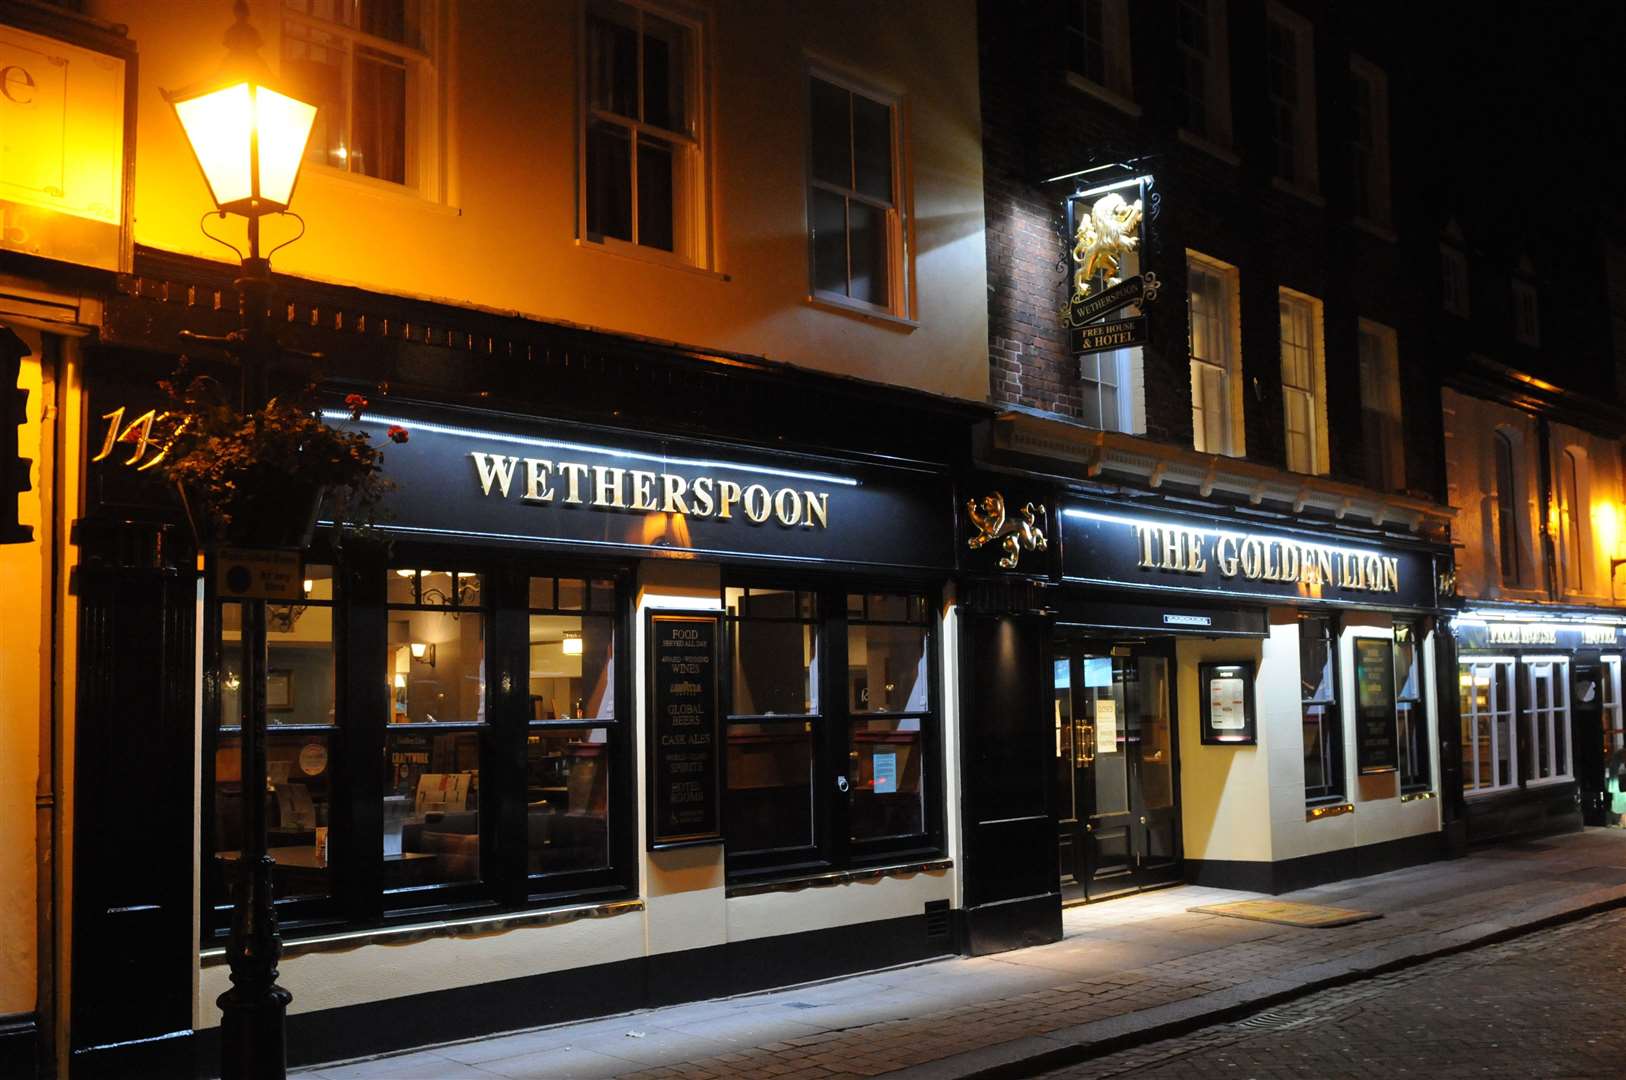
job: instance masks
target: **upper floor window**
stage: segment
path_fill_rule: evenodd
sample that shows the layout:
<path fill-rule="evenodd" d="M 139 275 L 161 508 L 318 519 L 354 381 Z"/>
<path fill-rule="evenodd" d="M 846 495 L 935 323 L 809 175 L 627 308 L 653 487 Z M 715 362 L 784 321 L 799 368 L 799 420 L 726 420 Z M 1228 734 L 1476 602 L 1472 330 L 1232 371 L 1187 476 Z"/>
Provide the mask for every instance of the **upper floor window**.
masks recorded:
<path fill-rule="evenodd" d="M 1518 585 L 1521 581 L 1520 562 L 1518 556 L 1517 504 L 1515 459 L 1512 439 L 1506 432 L 1498 431 L 1493 434 L 1491 442 L 1498 551 L 1502 582 L 1506 585 Z"/>
<path fill-rule="evenodd" d="M 897 103 L 880 94 L 859 89 L 823 74 L 810 77 L 810 155 L 809 192 L 810 256 L 813 293 L 817 298 L 907 315 L 906 230 L 899 194 L 899 128 Z"/>
<path fill-rule="evenodd" d="M 1441 264 L 1442 307 L 1450 314 L 1465 318 L 1469 315 L 1469 289 L 1467 260 L 1463 253 L 1455 248 L 1444 245 L 1440 248 Z"/>
<path fill-rule="evenodd" d="M 1570 592 L 1582 592 L 1585 588 L 1585 519 L 1582 500 L 1583 488 L 1584 458 L 1579 450 L 1571 448 L 1565 450 L 1558 459 L 1558 495 L 1560 527 L 1563 544 L 1562 570 L 1565 589 Z"/>
<path fill-rule="evenodd" d="M 1365 468 L 1365 478 L 1369 486 L 1381 490 L 1398 491 L 1405 487 L 1405 478 L 1399 378 L 1395 334 L 1393 330 L 1362 319 L 1358 327 L 1358 357 Z"/>
<path fill-rule="evenodd" d="M 1177 0 L 1175 13 L 1181 99 L 1180 124 L 1189 133 L 1221 147 L 1229 147 L 1231 140 L 1230 102 L 1225 0 Z"/>
<path fill-rule="evenodd" d="M 703 158 L 699 69 L 700 33 L 698 24 L 658 8 L 629 0 L 592 0 L 587 11 L 582 217 L 586 239 L 600 243 L 628 243 L 647 250 L 671 253 L 690 263 L 705 260 Z"/>
<path fill-rule="evenodd" d="M 1538 294 L 1534 286 L 1527 281 L 1515 278 L 1512 284 L 1512 292 L 1514 303 L 1514 330 L 1516 339 L 1522 344 L 1533 346 L 1540 346 L 1540 332 Z"/>
<path fill-rule="evenodd" d="M 428 192 L 438 178 L 438 85 L 434 63 L 434 0 L 283 0 L 282 73 L 299 95 L 319 108 L 307 149 L 307 159 L 352 173 Z"/>
<path fill-rule="evenodd" d="M 1117 104 L 1131 106 L 1133 95 L 1130 62 L 1129 0 L 1069 0 L 1066 34 L 1069 69 L 1088 89 L 1102 93 Z"/>
<path fill-rule="evenodd" d="M 1312 27 L 1304 18 L 1273 4 L 1267 16 L 1267 77 L 1278 178 L 1290 185 L 1306 192 L 1314 192 L 1318 187 Z"/>
<path fill-rule="evenodd" d="M 1189 346 L 1193 411 L 1193 445 L 1197 451 L 1238 456 L 1244 452 L 1241 403 L 1238 295 L 1238 272 L 1234 267 L 1187 252 L 1188 286 Z"/>
<path fill-rule="evenodd" d="M 1356 217 L 1373 224 L 1388 225 L 1390 218 L 1390 183 L 1388 129 L 1389 125 L 1386 74 L 1380 69 L 1358 57 L 1351 60 L 1351 79 L 1354 117 L 1352 148 L 1354 211 Z"/>
<path fill-rule="evenodd" d="M 1284 436 L 1287 469 L 1301 473 L 1320 474 L 1327 472 L 1325 378 L 1322 345 L 1321 301 L 1283 289 L 1279 293 L 1280 344 L 1284 413 Z"/>

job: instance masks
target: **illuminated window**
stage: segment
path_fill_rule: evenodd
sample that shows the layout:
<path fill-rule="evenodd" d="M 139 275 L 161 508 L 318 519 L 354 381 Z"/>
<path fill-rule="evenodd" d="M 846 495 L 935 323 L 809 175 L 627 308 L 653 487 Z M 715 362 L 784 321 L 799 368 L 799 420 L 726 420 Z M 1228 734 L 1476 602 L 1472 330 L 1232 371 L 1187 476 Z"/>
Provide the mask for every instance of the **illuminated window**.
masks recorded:
<path fill-rule="evenodd" d="M 1464 318 L 1469 315 L 1469 286 L 1467 260 L 1462 252 L 1452 247 L 1442 245 L 1440 249 L 1441 269 L 1442 305 L 1447 313 Z"/>
<path fill-rule="evenodd" d="M 1526 694 L 1523 715 L 1526 745 L 1530 750 L 1522 776 L 1529 784 L 1570 779 L 1572 773 L 1569 734 L 1569 660 L 1563 657 L 1524 658 L 1521 664 L 1526 676 Z"/>
<path fill-rule="evenodd" d="M 1519 585 L 1522 579 L 1519 555 L 1516 475 L 1514 449 L 1511 437 L 1506 432 L 1498 431 L 1493 433 L 1491 441 L 1499 562 L 1502 580 L 1505 585 Z"/>
<path fill-rule="evenodd" d="M 1231 143 L 1231 125 L 1225 0 L 1177 0 L 1175 12 L 1180 85 L 1181 125 L 1185 131 L 1219 147 L 1228 148 Z"/>
<path fill-rule="evenodd" d="M 649 251 L 669 253 L 688 263 L 706 262 L 703 139 L 704 104 L 700 99 L 700 25 L 671 12 L 631 0 L 591 0 L 587 7 L 581 213 L 585 239 L 598 244 L 630 244 Z"/>
<path fill-rule="evenodd" d="M 1462 777 L 1464 792 L 1470 795 L 1514 786 L 1518 754 L 1513 728 L 1515 702 L 1514 677 L 1514 660 L 1509 657 L 1465 661 L 1459 665 L 1459 698 L 1461 718 Z"/>
<path fill-rule="evenodd" d="M 1390 220 L 1390 191 L 1387 84 L 1384 72 L 1363 59 L 1354 56 L 1351 60 L 1351 85 L 1354 113 L 1352 149 L 1354 213 L 1356 217 L 1376 225 L 1387 225 Z"/>
<path fill-rule="evenodd" d="M 1533 347 L 1540 346 L 1539 300 L 1536 289 L 1530 282 L 1514 278 L 1512 285 L 1514 324 L 1515 337 L 1521 343 Z"/>
<path fill-rule="evenodd" d="M 1271 114 L 1276 176 L 1286 184 L 1305 192 L 1316 192 L 1318 185 L 1314 83 L 1313 34 L 1310 22 L 1274 3 L 1268 10 L 1266 67 L 1267 85 Z"/>
<path fill-rule="evenodd" d="M 1604 744 L 1605 755 L 1612 755 L 1626 749 L 1626 719 L 1623 715 L 1622 702 L 1622 657 L 1616 654 L 1602 656 L 1603 672 L 1600 681 Z"/>
<path fill-rule="evenodd" d="M 813 294 L 822 300 L 903 316 L 908 315 L 907 226 L 901 196 L 899 109 L 895 100 L 828 75 L 818 73 L 809 79 L 811 130 L 809 188 L 810 257 Z"/>
<path fill-rule="evenodd" d="M 1581 454 L 1575 449 L 1566 449 L 1558 459 L 1558 497 L 1559 521 L 1563 550 L 1562 566 L 1565 589 L 1570 592 L 1581 592 L 1585 590 L 1585 521 L 1581 496 L 1584 490 L 1581 477 L 1583 466 Z"/>
<path fill-rule="evenodd" d="M 1238 292 L 1238 273 L 1236 268 L 1188 251 L 1188 332 L 1193 410 L 1193 446 L 1200 452 L 1240 456 L 1244 451 L 1241 403 Z"/>
<path fill-rule="evenodd" d="M 1315 299 L 1282 289 L 1279 294 L 1280 352 L 1284 406 L 1284 437 L 1286 465 L 1291 471 L 1321 475 L 1327 471 L 1325 425 L 1325 379 L 1322 346 L 1321 303 Z"/>
<path fill-rule="evenodd" d="M 1428 717 L 1424 701 L 1423 634 L 1417 622 L 1395 622 L 1394 627 L 1394 651 L 1399 770 L 1399 781 L 1403 792 L 1426 790 L 1432 785 L 1430 743 Z"/>
<path fill-rule="evenodd" d="M 1299 622 L 1299 633 L 1305 798 L 1307 802 L 1338 801 L 1344 796 L 1343 757 L 1343 738 L 1338 697 L 1337 622 L 1330 616 L 1302 616 Z"/>
<path fill-rule="evenodd" d="M 298 96 L 319 106 L 307 153 L 309 161 L 415 189 L 429 197 L 439 197 L 439 85 L 435 62 L 436 8 L 432 0 L 283 0 L 282 73 Z"/>
<path fill-rule="evenodd" d="M 1130 64 L 1129 0 L 1069 0 L 1066 34 L 1069 69 L 1085 88 L 1106 97 L 1110 102 L 1132 108 L 1133 92 Z"/>
<path fill-rule="evenodd" d="M 1357 336 L 1364 459 L 1367 485 L 1379 490 L 1398 491 L 1405 487 L 1404 451 L 1401 418 L 1401 399 L 1394 330 L 1363 319 L 1358 324 Z"/>

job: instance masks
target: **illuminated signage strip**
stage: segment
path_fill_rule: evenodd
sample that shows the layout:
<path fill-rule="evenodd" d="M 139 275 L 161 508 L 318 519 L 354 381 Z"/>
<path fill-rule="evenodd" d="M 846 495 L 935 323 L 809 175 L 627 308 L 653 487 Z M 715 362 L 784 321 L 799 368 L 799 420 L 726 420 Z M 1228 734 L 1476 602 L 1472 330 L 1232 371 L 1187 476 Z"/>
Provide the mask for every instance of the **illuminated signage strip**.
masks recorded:
<path fill-rule="evenodd" d="M 1622 628 L 1619 624 L 1594 620 L 1516 622 L 1505 619 L 1454 618 L 1452 622 L 1452 629 L 1461 647 L 1473 649 L 1512 646 L 1549 646 L 1565 648 L 1600 647 L 1614 648 L 1623 645 Z"/>

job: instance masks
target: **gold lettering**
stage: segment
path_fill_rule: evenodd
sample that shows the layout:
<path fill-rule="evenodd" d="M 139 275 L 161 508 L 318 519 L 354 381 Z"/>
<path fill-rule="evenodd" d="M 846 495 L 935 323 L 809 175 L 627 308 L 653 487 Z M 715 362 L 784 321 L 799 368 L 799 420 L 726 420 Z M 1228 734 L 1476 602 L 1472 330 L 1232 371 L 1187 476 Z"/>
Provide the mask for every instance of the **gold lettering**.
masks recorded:
<path fill-rule="evenodd" d="M 592 470 L 595 478 L 595 490 L 593 505 L 620 508 L 626 508 L 622 487 L 624 469 L 610 467 L 594 466 Z"/>
<path fill-rule="evenodd" d="M 508 497 L 517 464 L 519 460 L 516 456 L 492 455 L 477 451 L 470 454 L 474 459 L 484 495 L 490 496 L 493 482 L 499 485 L 502 497 Z"/>
<path fill-rule="evenodd" d="M 773 501 L 774 513 L 780 523 L 788 527 L 798 524 L 802 516 L 802 505 L 797 492 L 790 488 L 782 488 L 775 493 Z"/>
<path fill-rule="evenodd" d="M 583 501 L 581 494 L 581 484 L 589 470 L 587 466 L 578 463 L 560 462 L 557 467 L 560 474 L 566 476 L 568 484 L 566 497 L 564 501 L 568 505 L 581 505 Z"/>
<path fill-rule="evenodd" d="M 1338 585 L 1343 588 L 1359 588 L 1355 559 L 1347 553 L 1339 552 L 1338 556 L 1339 572 Z"/>
<path fill-rule="evenodd" d="M 159 415 L 155 410 L 151 410 L 123 425 L 124 405 L 101 417 L 109 421 L 109 426 L 100 452 L 90 460 L 97 463 L 110 457 L 119 442 L 132 442 L 136 445 L 129 458 L 124 461 L 124 465 L 135 465 L 146 453 L 150 446 L 151 430 Z M 145 471 L 157 465 L 166 455 L 169 448 L 166 444 L 157 455 L 137 467 L 137 471 Z M 184 423 L 177 433 L 185 427 Z"/>
<path fill-rule="evenodd" d="M 738 484 L 726 480 L 718 482 L 719 502 L 719 510 L 717 516 L 720 520 L 729 520 L 731 516 L 731 508 L 739 503 L 741 496 L 741 489 Z"/>
<path fill-rule="evenodd" d="M 1299 579 L 1301 570 L 1301 551 L 1297 544 L 1285 543 L 1281 545 L 1281 580 L 1285 582 L 1295 582 Z"/>
<path fill-rule="evenodd" d="M 1278 560 L 1279 546 L 1278 542 L 1270 541 L 1262 544 L 1263 556 L 1263 569 L 1261 575 L 1262 579 L 1272 581 L 1281 580 L 1280 567 Z"/>
<path fill-rule="evenodd" d="M 1180 540 L 1183 534 L 1177 530 L 1170 528 L 1158 530 L 1159 534 L 1161 555 L 1161 569 L 1179 569 L 1183 561 L 1180 548 Z"/>
<path fill-rule="evenodd" d="M 1263 556 L 1262 544 L 1257 539 L 1245 539 L 1241 545 L 1241 563 L 1244 577 L 1250 580 L 1257 580 L 1261 575 Z"/>
<path fill-rule="evenodd" d="M 1186 536 L 1186 560 L 1184 568 L 1187 572 L 1201 574 L 1207 571 L 1207 561 L 1202 552 L 1202 540 L 1203 534 L 1197 530 L 1190 530 Z"/>
<path fill-rule="evenodd" d="M 803 494 L 806 507 L 806 514 L 803 527 L 813 527 L 816 517 L 819 528 L 828 528 L 828 493 L 816 493 L 806 490 Z"/>
<path fill-rule="evenodd" d="M 1154 536 L 1155 530 L 1149 527 L 1137 524 L 1132 527 L 1139 545 L 1138 567 L 1145 569 L 1157 569 L 1153 552 Z"/>
<path fill-rule="evenodd" d="M 655 499 L 656 475 L 650 472 L 637 470 L 631 470 L 628 474 L 631 481 L 632 498 L 631 509 L 638 511 L 652 511 L 658 508 Z"/>
<path fill-rule="evenodd" d="M 714 481 L 708 477 L 700 477 L 695 479 L 691 486 L 690 493 L 694 501 L 693 515 L 699 517 L 711 517 L 715 510 L 716 503 L 713 491 Z"/>
<path fill-rule="evenodd" d="M 547 485 L 552 466 L 550 462 L 542 459 L 526 458 L 526 492 L 523 498 L 527 501 L 540 502 L 550 502 L 554 497 L 554 490 Z"/>
<path fill-rule="evenodd" d="M 670 474 L 662 474 L 663 495 L 662 502 L 662 510 L 666 513 L 688 514 L 688 509 L 684 501 L 684 494 L 687 488 L 687 482 L 683 477 Z"/>
<path fill-rule="evenodd" d="M 751 484 L 744 490 L 742 502 L 747 518 L 754 523 L 760 524 L 766 521 L 771 511 L 771 499 L 767 488 L 760 484 Z"/>
<path fill-rule="evenodd" d="M 1383 557 L 1383 591 L 1398 593 L 1398 557 Z"/>
<path fill-rule="evenodd" d="M 18 65 L 9 65 L 0 69 L 0 94 L 8 100 L 21 105 L 31 104 L 34 99 L 31 92 L 37 85 L 30 72 Z"/>

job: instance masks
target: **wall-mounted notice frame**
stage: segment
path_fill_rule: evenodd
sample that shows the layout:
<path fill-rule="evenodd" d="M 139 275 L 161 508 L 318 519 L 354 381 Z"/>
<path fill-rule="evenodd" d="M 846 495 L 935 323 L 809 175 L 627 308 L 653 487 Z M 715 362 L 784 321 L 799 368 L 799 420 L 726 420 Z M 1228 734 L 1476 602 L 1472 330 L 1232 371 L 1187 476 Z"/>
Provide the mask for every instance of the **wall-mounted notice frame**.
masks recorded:
<path fill-rule="evenodd" d="M 1250 661 L 1236 662 L 1206 662 L 1198 665 L 1201 724 L 1201 743 L 1205 745 L 1257 745 L 1257 723 L 1254 684 L 1254 664 Z"/>
<path fill-rule="evenodd" d="M 1363 775 L 1398 771 L 1398 737 L 1396 711 L 1393 641 L 1386 638 L 1354 638 L 1353 643 L 1356 695 L 1356 751 L 1358 772 Z"/>
<path fill-rule="evenodd" d="M 720 613 L 652 611 L 648 615 L 649 684 L 648 845 L 650 850 L 721 843 L 721 758 L 717 667 L 720 636 Z"/>

